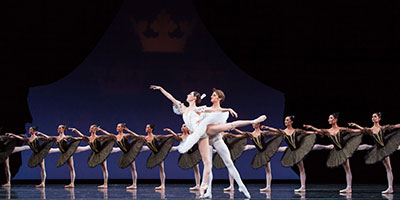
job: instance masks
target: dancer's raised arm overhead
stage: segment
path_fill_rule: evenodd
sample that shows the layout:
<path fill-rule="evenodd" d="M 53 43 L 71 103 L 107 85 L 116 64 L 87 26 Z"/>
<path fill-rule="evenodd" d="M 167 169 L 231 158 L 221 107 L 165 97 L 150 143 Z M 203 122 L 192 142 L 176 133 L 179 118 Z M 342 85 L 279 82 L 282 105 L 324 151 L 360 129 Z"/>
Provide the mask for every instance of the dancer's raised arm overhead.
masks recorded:
<path fill-rule="evenodd" d="M 355 123 L 349 123 L 349 126 L 352 126 L 362 130 L 372 138 L 375 143 L 372 149 L 368 153 L 365 158 L 366 164 L 374 164 L 378 162 L 382 162 L 385 167 L 387 175 L 388 187 L 385 191 L 381 192 L 385 194 L 389 193 L 393 193 L 393 176 L 392 169 L 390 161 L 390 155 L 395 152 L 398 148 L 400 144 L 400 130 L 397 130 L 400 128 L 400 124 L 392 125 L 385 125 L 381 126 L 380 122 L 382 118 L 382 112 L 377 112 L 372 114 L 373 127 L 362 127 Z"/>

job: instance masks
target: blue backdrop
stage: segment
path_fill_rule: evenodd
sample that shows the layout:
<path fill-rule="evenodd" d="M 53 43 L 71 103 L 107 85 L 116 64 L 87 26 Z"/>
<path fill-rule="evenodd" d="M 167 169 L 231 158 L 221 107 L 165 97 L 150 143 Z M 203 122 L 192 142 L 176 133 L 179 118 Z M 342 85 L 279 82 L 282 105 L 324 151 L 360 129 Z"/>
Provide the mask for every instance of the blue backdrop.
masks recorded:
<path fill-rule="evenodd" d="M 269 119 L 263 124 L 283 128 L 284 94 L 253 79 L 238 68 L 224 54 L 199 20 L 190 1 L 174 1 L 167 4 L 163 1 L 125 1 L 114 21 L 93 52 L 72 73 L 55 83 L 30 89 L 29 104 L 33 119 L 33 125 L 39 126 L 41 131 L 49 135 L 57 135 L 57 126 L 61 123 L 77 128 L 87 135 L 89 126 L 94 123 L 99 125 L 104 129 L 114 133 L 117 123 L 125 122 L 131 130 L 143 135 L 146 123 L 155 123 L 155 134 L 166 134 L 161 129 L 168 127 L 178 132 L 183 122 L 181 116 L 173 114 L 171 103 L 159 92 L 148 89 L 150 84 L 157 84 L 162 86 L 183 102 L 190 91 L 195 90 L 208 95 L 201 104 L 211 105 L 209 99 L 213 87 L 222 89 L 227 97 L 222 106 L 234 108 L 239 113 L 239 119 L 252 119 L 264 113 Z M 77 179 L 102 179 L 101 167 L 89 168 L 87 162 L 90 151 L 74 154 Z M 235 163 L 243 179 L 265 179 L 265 170 L 261 168 L 257 170 L 251 168 L 250 164 L 256 150 L 246 151 Z M 182 170 L 177 166 L 178 152 L 171 152 L 165 162 L 166 179 L 193 179 L 193 170 Z M 56 164 L 59 153 L 46 156 L 47 179 L 69 179 L 69 171 L 67 165 L 57 169 Z M 136 160 L 138 179 L 159 179 L 159 168 L 147 169 L 145 165 L 149 152 L 141 152 Z M 280 163 L 281 153 L 277 153 L 271 163 L 273 179 L 296 179 L 299 177 L 289 168 L 283 168 Z M 114 153 L 108 157 L 109 179 L 131 178 L 130 169 L 120 169 L 117 164 L 120 153 Z M 15 179 L 40 179 L 39 168 L 28 168 L 26 164 L 32 151 L 23 151 L 23 164 Z M 213 169 L 216 179 L 227 179 L 227 169 L 218 170 Z M 251 130 L 250 126 L 242 130 Z M 84 141 L 80 145 L 88 145 Z"/>

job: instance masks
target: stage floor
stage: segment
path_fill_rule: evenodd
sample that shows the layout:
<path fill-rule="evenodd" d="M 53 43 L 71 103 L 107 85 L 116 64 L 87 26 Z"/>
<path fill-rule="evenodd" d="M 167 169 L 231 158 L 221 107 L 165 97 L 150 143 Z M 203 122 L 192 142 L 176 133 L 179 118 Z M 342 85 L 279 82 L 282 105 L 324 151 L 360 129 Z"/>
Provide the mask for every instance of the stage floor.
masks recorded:
<path fill-rule="evenodd" d="M 110 184 L 108 190 L 99 190 L 95 184 L 77 184 L 75 189 L 64 189 L 64 185 L 60 184 L 50 184 L 46 185 L 46 189 L 36 189 L 33 184 L 14 184 L 11 189 L 0 188 L 0 199 L 91 199 L 194 199 L 198 198 L 199 194 L 190 192 L 188 188 L 193 185 L 181 184 L 168 184 L 164 192 L 155 192 L 154 188 L 157 184 L 141 184 L 136 191 L 129 191 L 125 190 L 126 184 Z M 400 199 L 400 185 L 395 185 L 395 193 L 391 195 L 382 195 L 380 191 L 385 189 L 386 185 L 368 184 L 355 184 L 353 187 L 353 194 L 349 195 L 340 195 L 338 191 L 344 187 L 344 184 L 309 184 L 306 193 L 298 194 L 292 191 L 300 185 L 297 184 L 273 184 L 271 193 L 260 193 L 259 189 L 265 186 L 261 184 L 247 184 L 248 189 L 252 196 L 252 199 Z M 234 193 L 225 193 L 222 188 L 228 186 L 225 184 L 214 184 L 213 191 L 213 199 L 244 199 L 244 195 L 237 191 L 237 186 Z"/>

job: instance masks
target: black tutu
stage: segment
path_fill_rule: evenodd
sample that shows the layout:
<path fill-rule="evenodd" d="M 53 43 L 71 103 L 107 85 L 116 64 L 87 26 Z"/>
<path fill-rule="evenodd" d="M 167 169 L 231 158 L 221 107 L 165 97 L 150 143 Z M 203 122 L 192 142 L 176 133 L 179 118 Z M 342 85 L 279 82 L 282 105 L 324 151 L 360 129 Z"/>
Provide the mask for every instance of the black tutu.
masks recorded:
<path fill-rule="evenodd" d="M 47 155 L 49 151 L 53 145 L 55 141 L 54 138 L 53 140 L 49 140 L 43 141 L 43 143 L 39 145 L 38 152 L 33 152 L 28 162 L 28 166 L 31 168 L 38 166 Z"/>
<path fill-rule="evenodd" d="M 316 139 L 316 135 L 314 134 L 310 134 L 300 133 L 300 134 L 296 136 L 296 143 L 300 145 L 296 149 L 292 149 L 288 146 L 285 152 L 281 159 L 281 163 L 283 167 L 291 167 L 301 162 L 312 149 L 314 145 Z"/>
<path fill-rule="evenodd" d="M 78 140 L 70 139 L 71 140 L 68 145 L 69 145 L 67 150 L 64 152 L 62 152 L 57 162 L 57 167 L 60 167 L 64 165 L 75 152 L 77 149 L 81 141 L 82 140 Z"/>
<path fill-rule="evenodd" d="M 7 136 L 0 136 L 0 163 L 4 163 L 5 161 L 13 151 L 16 145 L 17 145 L 18 139 L 9 137 Z"/>
<path fill-rule="evenodd" d="M 356 151 L 362 140 L 362 138 L 363 134 L 359 133 L 349 133 L 343 137 L 344 144 L 345 144 L 342 149 L 335 149 L 337 148 L 332 149 L 328 157 L 327 163 L 327 167 L 331 168 L 340 166 L 341 165 L 345 163 L 348 158 L 352 157 L 353 153 Z"/>
<path fill-rule="evenodd" d="M 229 150 L 232 161 L 234 161 L 241 156 L 247 143 L 247 138 L 235 138 L 227 136 L 225 136 L 224 141 L 227 146 Z M 213 166 L 217 169 L 219 169 L 226 168 L 225 164 L 219 154 L 216 152 L 214 157 L 213 155 Z"/>
<path fill-rule="evenodd" d="M 200 152 L 196 143 L 189 151 L 183 154 L 180 154 L 179 158 L 178 159 L 178 166 L 183 169 L 190 169 L 196 166 L 202 160 Z"/>
<path fill-rule="evenodd" d="M 272 137 L 266 142 L 265 147 L 262 151 L 258 151 L 254 157 L 251 163 L 252 168 L 257 169 L 263 166 L 267 165 L 268 161 L 269 163 L 272 157 L 276 152 L 280 146 L 281 142 L 282 144 L 283 137 L 279 135 L 278 136 L 274 136 Z"/>
<path fill-rule="evenodd" d="M 368 153 L 365 157 L 365 163 L 368 164 L 374 164 L 381 161 L 387 157 L 388 156 L 389 156 L 397 150 L 400 144 L 400 130 L 397 130 L 392 132 L 385 135 L 384 137 L 384 141 L 385 145 L 383 147 L 379 145 L 375 145 Z"/>
<path fill-rule="evenodd" d="M 153 168 L 158 165 L 162 162 L 164 161 L 172 147 L 173 143 L 177 140 L 173 137 L 167 137 L 169 138 L 164 138 L 160 139 L 159 144 L 160 148 L 159 148 L 158 152 L 153 152 L 148 156 L 146 167 L 149 168 Z"/>
<path fill-rule="evenodd" d="M 113 138 L 102 138 L 97 140 L 99 140 L 99 146 L 97 147 L 99 150 L 99 152 L 95 152 L 92 150 L 91 154 L 88 159 L 88 163 L 89 167 L 93 168 L 102 163 L 105 161 L 112 151 L 114 145 L 114 141 Z"/>
<path fill-rule="evenodd" d="M 129 166 L 135 159 L 139 153 L 144 143 L 143 139 L 139 138 L 133 138 L 129 143 L 129 150 L 126 152 L 122 151 L 122 153 L 118 162 L 118 166 L 121 168 L 125 168 Z"/>

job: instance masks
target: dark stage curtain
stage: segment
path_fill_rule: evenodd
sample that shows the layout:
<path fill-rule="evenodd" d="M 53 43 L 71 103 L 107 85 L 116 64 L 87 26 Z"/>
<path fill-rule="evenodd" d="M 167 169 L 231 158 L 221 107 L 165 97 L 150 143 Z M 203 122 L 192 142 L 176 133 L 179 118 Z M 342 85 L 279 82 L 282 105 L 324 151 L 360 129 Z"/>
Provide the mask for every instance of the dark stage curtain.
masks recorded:
<path fill-rule="evenodd" d="M 86 1 L 70 0 L 54 1 L 50 0 L 20 1 L 6 0 L 0 2 L 0 22 L 1 26 L 0 37 L 0 92 L 0 125 L 1 129 L 0 134 L 11 132 L 19 134 L 25 134 L 25 124 L 33 121 L 28 106 L 27 99 L 30 87 L 51 83 L 65 76 L 78 66 L 93 49 L 111 23 L 124 0 L 92 0 Z M 21 163 L 21 156 L 19 152 L 11 156 L 11 167 L 13 176 L 17 172 Z M 0 182 L 4 182 L 4 171 L 1 169 Z"/>
<path fill-rule="evenodd" d="M 300 127 L 304 124 L 311 124 L 318 127 L 329 128 L 327 120 L 330 113 L 340 112 L 339 126 L 347 126 L 347 122 L 356 122 L 365 126 L 372 126 L 371 117 L 373 112 L 384 112 L 382 124 L 391 124 L 400 123 L 399 84 L 398 80 L 400 69 L 399 63 L 400 41 L 400 12 L 400 2 L 396 1 L 377 2 L 373 1 L 349 1 L 345 0 L 325 1 L 314 0 L 306 1 L 271 1 L 249 0 L 237 2 L 230 1 L 193 0 L 200 18 L 216 41 L 233 62 L 254 78 L 285 93 L 285 114 L 296 114 L 296 126 Z M 343 169 L 328 170 L 324 165 L 328 152 L 313 152 L 305 162 L 307 173 L 307 181 L 337 180 L 341 182 L 345 181 Z M 386 181 L 386 173 L 381 164 L 366 167 L 363 161 L 363 153 L 357 152 L 354 159 L 351 159 L 354 181 Z M 400 165 L 396 159 L 400 156 L 396 153 L 392 157 L 393 167 Z M 326 138 L 318 138 L 318 143 L 330 143 Z M 371 143 L 368 137 L 364 137 L 364 143 Z M 395 180 L 399 180 L 400 175 L 395 173 Z M 314 162 L 319 159 L 325 161 L 320 163 Z"/>

